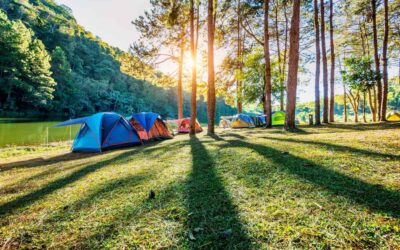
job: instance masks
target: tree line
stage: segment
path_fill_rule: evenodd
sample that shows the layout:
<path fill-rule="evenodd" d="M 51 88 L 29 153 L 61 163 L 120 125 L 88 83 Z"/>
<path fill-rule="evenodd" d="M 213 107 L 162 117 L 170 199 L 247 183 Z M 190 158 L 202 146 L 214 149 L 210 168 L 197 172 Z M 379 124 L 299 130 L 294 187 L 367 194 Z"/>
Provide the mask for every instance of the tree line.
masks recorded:
<path fill-rule="evenodd" d="M 136 55 L 110 46 L 80 26 L 73 17 L 72 12 L 67 6 L 57 4 L 50 0 L 36 0 L 10 1 L 0 1 L 0 114 L 5 115 L 16 116 L 77 117 L 103 111 L 112 111 L 127 114 L 144 111 L 151 111 L 160 113 L 164 118 L 173 118 L 177 117 L 176 86 L 172 78 L 158 71 L 153 67 L 142 60 Z M 218 98 L 216 108 L 216 116 L 237 113 L 234 107 L 228 106 L 222 98 Z M 180 111 L 186 116 L 190 116 L 190 95 L 189 91 L 183 91 L 180 98 L 185 108 Z M 199 110 L 199 121 L 207 122 L 206 103 L 203 98 L 198 98 L 196 102 Z"/>
<path fill-rule="evenodd" d="M 292 0 L 224 0 L 219 1 L 207 0 L 158 0 L 151 2 L 153 8 L 132 22 L 143 37 L 132 46 L 132 51 L 158 64 L 170 60 L 177 63 L 178 71 L 177 77 L 178 89 L 182 89 L 182 78 L 190 78 L 192 95 L 192 101 L 196 100 L 197 92 L 206 93 L 208 108 L 209 134 L 214 132 L 214 104 L 216 96 L 223 96 L 228 103 L 236 105 L 238 112 L 242 112 L 244 103 L 259 103 L 267 117 L 267 127 L 271 126 L 271 114 L 274 104 L 278 103 L 278 109 L 286 111 L 286 130 L 295 129 L 297 90 L 299 82 L 299 73 L 310 74 L 307 64 L 315 63 L 315 100 L 312 108 L 315 114 L 316 124 L 335 122 L 335 112 L 342 111 L 345 122 L 351 106 L 357 122 L 361 103 L 364 120 L 367 112 L 371 113 L 373 121 L 385 121 L 388 101 L 395 104 L 398 97 L 398 89 L 389 87 L 389 82 L 395 84 L 397 80 L 388 78 L 389 58 L 394 62 L 398 58 L 400 34 L 399 23 L 399 12 L 400 0 L 359 0 L 355 1 L 311 0 L 306 1 Z M 188 64 L 188 60 L 197 61 L 199 56 L 207 63 L 207 73 L 199 72 L 196 63 L 191 63 L 191 72 L 183 72 L 183 65 Z M 219 68 L 215 67 L 215 50 L 222 50 L 226 54 Z M 343 85 L 344 93 L 335 93 L 335 87 L 339 84 Z M 344 102 L 340 110 L 335 99 L 339 97 Z M 192 117 L 196 117 L 196 109 L 192 102 Z M 190 60 L 183 55 L 190 50 Z M 366 101 L 370 100 L 368 112 Z M 391 89 L 393 94 L 387 95 Z"/>

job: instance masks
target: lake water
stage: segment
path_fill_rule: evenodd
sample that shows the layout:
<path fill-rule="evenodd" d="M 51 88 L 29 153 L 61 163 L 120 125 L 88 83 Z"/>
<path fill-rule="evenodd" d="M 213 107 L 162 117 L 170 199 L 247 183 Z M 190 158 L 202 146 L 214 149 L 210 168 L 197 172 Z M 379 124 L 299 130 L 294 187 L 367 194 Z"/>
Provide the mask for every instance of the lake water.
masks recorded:
<path fill-rule="evenodd" d="M 80 127 L 79 125 L 64 127 L 54 128 L 50 127 L 60 122 L 61 121 L 43 121 L 28 119 L 0 118 L 0 147 L 11 145 L 15 145 L 19 146 L 24 145 L 35 145 L 46 144 L 48 140 L 48 142 L 58 142 L 62 141 L 73 140 L 76 134 Z"/>

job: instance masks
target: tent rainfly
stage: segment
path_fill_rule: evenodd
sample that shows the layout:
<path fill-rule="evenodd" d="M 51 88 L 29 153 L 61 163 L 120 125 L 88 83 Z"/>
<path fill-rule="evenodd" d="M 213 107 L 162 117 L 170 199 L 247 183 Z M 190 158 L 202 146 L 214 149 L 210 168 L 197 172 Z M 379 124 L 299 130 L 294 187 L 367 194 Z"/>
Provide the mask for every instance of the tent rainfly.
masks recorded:
<path fill-rule="evenodd" d="M 255 126 L 253 119 L 248 115 L 242 114 L 236 114 L 232 120 L 231 124 L 232 128 L 254 128 Z"/>
<path fill-rule="evenodd" d="M 173 138 L 166 124 L 164 123 L 159 114 L 151 112 L 141 112 L 126 118 L 130 123 L 137 131 L 139 135 L 142 140 L 148 140 L 160 138 L 163 139 L 168 139 Z"/>
<path fill-rule="evenodd" d="M 143 144 L 137 132 L 129 123 L 125 118 L 118 114 L 110 112 L 106 112 L 104 113 L 98 113 L 91 116 L 69 120 L 54 126 L 55 127 L 69 126 L 72 125 L 81 124 L 81 127 L 74 140 L 72 148 L 72 152 L 100 152 L 108 149 L 125 147 L 139 144 Z"/>

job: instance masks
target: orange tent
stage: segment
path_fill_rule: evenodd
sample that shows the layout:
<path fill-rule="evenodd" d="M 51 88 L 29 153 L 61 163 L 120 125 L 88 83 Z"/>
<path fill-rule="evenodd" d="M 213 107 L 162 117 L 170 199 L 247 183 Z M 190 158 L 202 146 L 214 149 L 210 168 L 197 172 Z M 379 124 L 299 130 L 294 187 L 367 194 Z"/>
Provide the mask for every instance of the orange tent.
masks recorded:
<path fill-rule="evenodd" d="M 189 117 L 187 118 L 183 118 L 185 119 L 178 120 L 177 132 L 180 133 L 189 133 L 190 131 L 190 124 L 191 118 Z M 196 119 L 195 125 L 195 129 L 196 133 L 202 132 L 203 130 L 201 126 L 197 120 Z"/>

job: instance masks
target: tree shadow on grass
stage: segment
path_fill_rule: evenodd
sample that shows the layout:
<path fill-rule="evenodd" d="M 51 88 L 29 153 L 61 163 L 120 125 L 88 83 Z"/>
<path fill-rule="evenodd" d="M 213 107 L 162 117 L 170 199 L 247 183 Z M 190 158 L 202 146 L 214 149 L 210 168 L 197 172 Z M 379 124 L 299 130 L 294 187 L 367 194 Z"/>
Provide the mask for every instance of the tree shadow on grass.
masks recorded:
<path fill-rule="evenodd" d="M 155 171 L 150 171 L 148 172 L 140 173 L 122 178 L 112 180 L 98 186 L 99 187 L 92 191 L 85 197 L 68 204 L 64 204 L 61 208 L 54 212 L 50 218 L 46 219 L 45 223 L 55 224 L 59 224 L 64 221 L 73 220 L 77 219 L 77 215 L 82 214 L 81 210 L 90 209 L 96 210 L 90 207 L 95 204 L 98 205 L 105 200 L 109 200 L 111 204 L 115 205 L 117 204 L 112 203 L 113 195 L 114 192 L 122 193 L 128 197 L 131 195 L 136 195 L 135 193 L 131 193 L 132 189 L 149 180 L 155 175 Z"/>
<path fill-rule="evenodd" d="M 83 159 L 87 159 L 95 157 L 101 154 L 97 153 L 74 153 L 70 152 L 72 153 L 68 153 L 47 158 L 40 157 L 32 159 L 27 160 L 8 163 L 4 164 L 0 164 L 0 172 L 2 172 L 14 169 L 27 168 L 41 167 L 57 163 L 66 163 L 70 161 L 78 160 Z"/>
<path fill-rule="evenodd" d="M 356 124 L 334 123 L 328 123 L 330 124 L 316 125 L 304 125 L 300 127 L 314 130 L 309 133 L 312 134 L 322 134 L 343 133 L 356 131 L 371 131 L 378 130 L 399 129 L 400 127 L 400 123 L 375 123 L 361 124 L 363 123 Z M 317 131 L 316 130 L 316 129 L 321 129 Z"/>
<path fill-rule="evenodd" d="M 254 150 L 260 155 L 272 161 L 279 166 L 280 170 L 293 174 L 307 181 L 328 191 L 332 194 L 342 196 L 371 210 L 383 213 L 395 218 L 400 218 L 400 192 L 388 189 L 380 185 L 371 184 L 356 178 L 351 177 L 320 165 L 315 164 L 313 161 L 292 155 L 282 154 L 282 152 L 276 149 L 262 145 L 250 143 L 238 140 L 227 140 L 229 147 L 237 147 L 250 148 Z M 220 147 L 225 147 L 228 145 L 224 145 Z"/>
<path fill-rule="evenodd" d="M 154 223 L 153 219 L 156 220 L 156 218 L 152 218 L 151 214 L 157 210 L 167 209 L 165 208 L 172 205 L 171 204 L 175 198 L 177 190 L 181 188 L 182 184 L 180 181 L 163 187 L 153 187 L 157 195 L 155 199 L 149 199 L 146 197 L 141 197 L 136 205 L 126 201 L 122 206 L 114 206 L 114 212 L 112 216 L 112 220 L 104 221 L 92 230 L 92 234 L 84 239 L 82 242 L 78 242 L 74 247 L 78 249 L 101 249 L 106 248 L 110 241 L 114 244 L 119 243 L 119 247 L 125 248 L 127 245 L 133 249 L 142 249 L 142 242 L 138 242 L 137 239 L 126 240 L 130 242 L 119 242 L 118 237 L 126 231 L 133 230 L 131 226 L 139 222 L 143 219 L 144 221 L 149 220 Z M 172 207 L 170 213 L 163 218 L 163 220 L 176 220 L 175 216 L 179 218 L 179 214 L 177 215 L 174 207 Z M 154 224 L 144 229 L 143 233 L 145 234 L 149 233 L 150 228 L 158 225 Z M 128 185 L 134 180 L 128 179 L 124 185 Z M 153 243 L 162 249 L 158 241 Z M 138 182 L 144 181 L 149 177 L 145 177 Z M 151 239 L 155 240 L 154 235 L 150 235 Z M 85 200 L 81 202 L 84 203 L 89 200 Z M 120 243 L 126 246 L 122 247 Z M 137 182 L 136 185 L 140 185 Z"/>
<path fill-rule="evenodd" d="M 324 147 L 331 148 L 337 151 L 360 154 L 362 154 L 366 156 L 372 156 L 376 157 L 389 158 L 395 160 L 400 160 L 400 155 L 396 155 L 384 153 L 381 153 L 368 150 L 354 148 L 352 147 L 341 145 L 337 145 L 323 142 L 313 141 L 294 139 L 289 139 L 270 137 L 263 136 L 261 138 L 269 140 L 281 141 L 286 142 L 294 143 L 305 144 Z"/>
<path fill-rule="evenodd" d="M 37 174 L 35 174 L 25 178 L 23 178 L 15 182 L 8 185 L 3 186 L 3 187 L 0 191 L 0 195 L 4 195 L 21 192 L 22 191 L 26 189 L 30 188 L 31 184 L 37 181 L 45 178 L 62 172 L 80 168 L 86 164 L 84 163 L 79 163 L 81 164 L 67 166 L 67 167 L 57 165 L 53 166 L 50 166 L 43 171 Z"/>
<path fill-rule="evenodd" d="M 153 148 L 149 147 L 141 147 L 134 150 L 124 151 L 115 157 L 109 158 L 105 160 L 91 164 L 73 172 L 65 177 L 55 180 L 36 190 L 17 198 L 13 200 L 0 205 L 0 217 L 10 213 L 14 213 L 17 209 L 25 207 L 66 186 L 77 181 L 82 178 L 98 170 L 111 164 L 115 164 L 119 162 L 123 162 L 127 160 L 130 156 L 143 152 L 149 153 L 155 150 L 159 150 L 161 148 L 157 147 Z"/>
<path fill-rule="evenodd" d="M 190 143 L 192 155 L 192 171 L 187 182 L 186 200 L 185 200 L 189 216 L 187 220 L 187 227 L 189 231 L 189 238 L 191 238 L 190 247 L 194 249 L 203 247 L 209 249 L 248 249 L 252 248 L 251 242 L 244 226 L 240 220 L 236 206 L 233 203 L 229 193 L 225 188 L 220 177 L 218 175 L 215 168 L 214 161 L 204 146 L 197 137 L 193 136 L 190 139 Z"/>
<path fill-rule="evenodd" d="M 348 130 L 365 131 L 372 130 L 391 129 L 396 129 L 400 128 L 400 123 L 394 123 L 387 122 L 383 123 L 374 123 L 362 124 L 363 123 L 356 124 L 342 124 L 338 123 L 330 124 L 326 124 L 326 127 L 332 129 L 341 129 Z"/>
<path fill-rule="evenodd" d="M 112 163 L 118 162 L 137 152 L 135 151 L 128 151 L 117 156 L 117 157 L 105 160 L 89 165 L 78 170 L 70 174 L 65 177 L 58 179 L 48 184 L 41 188 L 30 193 L 24 195 L 13 200 L 0 205 L 0 216 L 13 212 L 17 209 L 25 207 L 29 205 L 51 193 L 79 180 L 80 179 Z"/>
<path fill-rule="evenodd" d="M 16 169 L 28 168 L 41 167 L 53 164 L 67 163 L 71 161 L 83 159 L 90 159 L 96 157 L 100 155 L 106 155 L 119 150 L 129 148 L 127 147 L 119 149 L 112 149 L 106 150 L 100 153 L 89 153 L 71 152 L 47 158 L 40 157 L 32 159 L 1 164 L 0 165 L 0 173 L 6 171 Z M 154 141 L 149 141 L 144 144 L 146 148 L 155 146 L 166 140 L 152 140 Z"/>
<path fill-rule="evenodd" d="M 221 138 L 230 137 L 235 137 L 235 138 L 243 140 L 247 138 L 246 137 L 242 135 L 235 133 L 224 133 L 219 136 L 217 135 L 213 135 L 213 138 L 216 140 L 224 140 Z"/>

